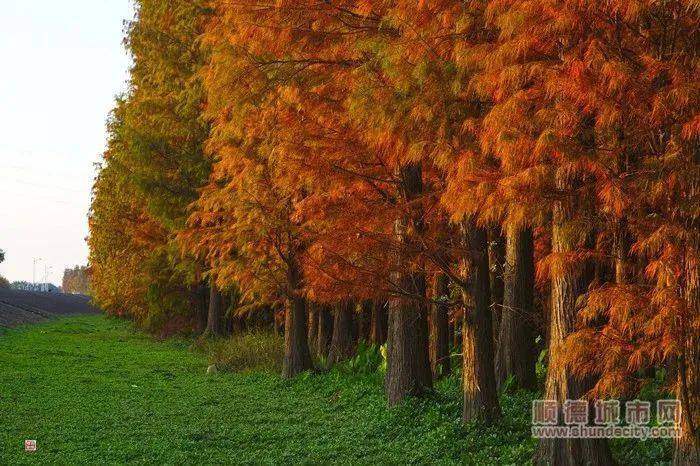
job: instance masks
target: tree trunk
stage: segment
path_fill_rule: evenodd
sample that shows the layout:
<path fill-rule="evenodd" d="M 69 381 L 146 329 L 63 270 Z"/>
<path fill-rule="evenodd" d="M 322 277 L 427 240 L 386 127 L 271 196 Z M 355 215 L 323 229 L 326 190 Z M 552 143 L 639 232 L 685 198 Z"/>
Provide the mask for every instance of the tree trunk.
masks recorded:
<path fill-rule="evenodd" d="M 373 309 L 373 302 L 370 300 L 364 300 L 361 305 L 359 314 L 357 315 L 358 325 L 358 333 L 359 335 L 358 342 L 362 341 L 366 344 L 370 342 L 371 324 L 371 320 Z"/>
<path fill-rule="evenodd" d="M 506 247 L 506 242 L 499 229 L 491 229 L 489 232 L 489 265 L 490 275 L 491 305 L 493 320 L 493 336 L 495 348 L 497 347 L 499 337 L 502 315 L 502 311 L 504 295 L 504 282 Z"/>
<path fill-rule="evenodd" d="M 682 345 L 682 352 L 678 362 L 678 368 L 677 399 L 681 400 L 682 406 L 681 422 L 682 434 L 675 442 L 675 448 L 673 462 L 674 466 L 687 466 L 700 464 L 700 331 L 696 324 L 700 318 L 700 260 L 698 256 L 700 252 L 700 243 L 697 232 L 690 241 L 690 245 L 687 249 L 685 269 L 685 290 L 686 314 L 682 319 Z"/>
<path fill-rule="evenodd" d="M 194 287 L 193 292 L 194 293 L 193 300 L 194 303 L 197 321 L 197 329 L 198 333 L 202 333 L 206 331 L 208 319 L 208 299 L 210 291 L 206 282 L 202 282 Z"/>
<path fill-rule="evenodd" d="M 576 380 L 558 361 L 563 357 L 562 346 L 565 339 L 574 329 L 576 317 L 576 302 L 579 295 L 585 290 L 586 272 L 580 267 L 568 267 L 558 273 L 553 271 L 551 279 L 551 303 L 549 325 L 549 362 L 544 399 L 555 400 L 559 403 L 558 418 L 561 422 L 563 418 L 562 406 L 567 399 L 578 399 L 584 396 L 589 387 L 587 383 Z M 534 460 L 535 464 L 540 465 L 575 466 L 585 464 L 592 466 L 604 466 L 614 464 L 607 443 L 605 439 L 573 439 L 557 438 L 555 439 L 540 439 Z M 556 201 L 553 207 L 552 250 L 553 254 L 562 254 L 572 251 L 576 245 L 567 229 L 574 207 L 570 202 Z M 559 169 L 556 174 L 556 188 L 564 194 L 573 190 L 573 183 L 565 169 Z"/>
<path fill-rule="evenodd" d="M 513 376 L 517 387 L 529 389 L 536 389 L 536 372 L 537 350 L 535 342 L 534 287 L 534 250 L 532 230 L 528 228 L 521 228 L 511 226 L 507 227 L 506 249 L 506 258 L 504 278 L 505 287 L 501 325 L 496 360 L 496 376 L 499 387 L 509 376 Z"/>
<path fill-rule="evenodd" d="M 333 330 L 328 359 L 328 366 L 331 367 L 340 362 L 348 359 L 352 357 L 354 352 L 352 336 L 352 324 L 354 309 L 354 304 L 351 302 L 345 302 L 338 305 L 335 311 L 333 326 Z"/>
<path fill-rule="evenodd" d="M 392 274 L 392 282 L 402 291 L 391 297 L 389 307 L 387 349 L 387 372 L 385 382 L 385 389 L 389 405 L 394 405 L 408 396 L 420 395 L 432 387 L 428 345 L 427 309 L 424 302 L 425 294 L 425 273 L 409 265 L 403 257 L 404 247 L 410 241 L 409 234 L 410 227 L 419 232 L 424 228 L 422 214 L 417 208 L 409 205 L 411 212 L 401 216 L 396 220 L 394 228 L 395 241 L 399 251 L 396 255 L 396 270 Z M 414 164 L 401 168 L 398 174 L 401 181 L 402 194 L 407 204 L 420 195 L 423 189 L 421 165 Z M 399 294 L 404 292 L 407 296 Z"/>
<path fill-rule="evenodd" d="M 317 343 L 316 345 L 319 357 L 327 358 L 328 356 L 333 330 L 333 317 L 331 311 L 330 306 L 324 305 L 318 309 L 318 315 L 317 322 L 318 326 Z"/>
<path fill-rule="evenodd" d="M 239 335 L 244 333 L 248 330 L 248 326 L 247 322 L 245 318 L 240 316 L 232 316 L 233 326 L 233 334 L 237 334 Z"/>
<path fill-rule="evenodd" d="M 389 404 L 394 405 L 408 396 L 419 396 L 432 387 L 432 382 L 427 341 L 427 314 L 422 306 L 414 300 L 397 298 L 392 298 L 390 302 L 388 322 L 388 330 L 387 349 L 388 363 L 385 387 Z"/>
<path fill-rule="evenodd" d="M 207 323 L 205 334 L 218 337 L 223 336 L 224 332 L 223 309 L 223 304 L 222 295 L 217 286 L 213 283 L 213 279 L 210 288 L 210 294 L 208 310 Z"/>
<path fill-rule="evenodd" d="M 463 327 L 463 373 L 464 403 L 463 418 L 465 422 L 476 420 L 490 423 L 499 418 L 501 413 L 496 390 L 494 366 L 492 319 L 490 304 L 490 291 L 487 234 L 485 230 L 476 226 L 473 221 L 464 221 L 463 226 L 464 244 L 466 252 L 463 262 L 463 270 L 468 277 L 469 289 L 463 292 L 465 311 Z"/>
<path fill-rule="evenodd" d="M 461 314 L 454 317 L 454 321 L 450 323 L 450 335 L 452 343 L 453 348 L 455 348 L 456 352 L 461 353 L 461 337 L 462 335 L 461 330 L 463 326 L 463 320 Z"/>
<path fill-rule="evenodd" d="M 438 272 L 435 276 L 433 286 L 433 298 L 434 302 L 431 307 L 430 332 L 430 348 L 431 366 L 433 377 L 437 378 L 449 375 L 451 370 L 449 340 L 449 286 L 448 278 L 443 272 Z"/>
<path fill-rule="evenodd" d="M 313 368 L 307 337 L 306 299 L 301 295 L 301 272 L 293 257 L 289 259 L 288 272 L 288 306 L 285 318 L 285 351 L 282 372 L 282 379 L 289 379 L 305 371 Z"/>
<path fill-rule="evenodd" d="M 233 328 L 234 320 L 232 315 L 230 315 L 229 310 L 231 303 L 230 297 L 223 293 L 221 295 L 221 304 L 223 320 L 224 336 L 228 337 L 233 334 Z"/>
<path fill-rule="evenodd" d="M 309 348 L 312 355 L 318 355 L 318 350 L 317 346 L 318 344 L 318 334 L 319 328 L 318 319 L 320 306 L 314 303 L 308 302 L 308 312 L 309 318 L 308 327 L 308 331 L 307 335 Z"/>
<path fill-rule="evenodd" d="M 279 309 L 274 311 L 274 320 L 275 330 L 278 335 L 283 336 L 285 335 L 286 313 L 287 315 L 286 309 Z"/>
<path fill-rule="evenodd" d="M 370 340 L 371 344 L 379 346 L 383 345 L 386 341 L 387 337 L 387 318 L 386 303 L 382 301 L 376 300 L 373 302 L 371 320 Z"/>
<path fill-rule="evenodd" d="M 350 328 L 351 330 L 350 334 L 351 336 L 350 340 L 354 346 L 358 346 L 357 345 L 361 339 L 360 331 L 361 323 L 361 318 L 357 311 L 356 307 L 357 306 L 353 305 L 353 311 L 351 314 L 351 324 Z"/>

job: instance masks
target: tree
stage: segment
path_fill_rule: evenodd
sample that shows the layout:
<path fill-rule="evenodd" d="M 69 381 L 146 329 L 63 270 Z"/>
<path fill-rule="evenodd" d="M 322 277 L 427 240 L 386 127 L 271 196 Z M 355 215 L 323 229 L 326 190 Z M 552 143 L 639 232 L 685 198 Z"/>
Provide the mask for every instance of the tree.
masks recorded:
<path fill-rule="evenodd" d="M 568 84 L 577 80 L 580 64 L 595 28 L 589 29 L 588 19 L 577 16 L 577 5 L 559 5 L 545 0 L 537 2 L 493 2 L 490 13 L 502 31 L 494 55 L 495 60 L 487 66 L 484 80 L 496 102 L 488 118 L 484 140 L 495 150 L 507 169 L 512 166 L 513 154 L 525 154 L 524 160 L 532 168 L 527 179 L 517 172 L 510 182 L 526 182 L 530 195 L 535 197 L 533 204 L 543 206 L 552 213 L 552 251 L 548 259 L 551 282 L 551 299 L 548 334 L 550 365 L 546 380 L 545 398 L 560 401 L 584 397 L 590 387 L 586 381 L 577 381 L 560 364 L 566 353 L 562 349 L 564 340 L 574 330 L 573 325 L 577 312 L 576 301 L 585 291 L 592 278 L 588 251 L 594 232 L 590 200 L 594 199 L 587 165 L 599 155 L 595 131 L 596 119 L 589 108 L 580 106 Z M 610 464 L 612 460 L 604 440 L 541 439 L 535 461 L 539 464 L 577 464 L 583 461 L 593 464 Z M 507 204 L 510 223 L 523 218 L 521 202 Z M 577 92 L 589 96 L 590 89 L 577 87 Z M 553 202 L 542 202 L 549 195 Z M 562 50 L 561 44 L 571 44 Z M 504 174 L 513 176 L 509 170 Z"/>
<path fill-rule="evenodd" d="M 463 416 L 465 420 L 479 419 L 491 423 L 500 416 L 500 407 L 497 397 L 494 373 L 494 363 L 492 317 L 490 306 L 490 291 L 487 234 L 486 230 L 477 226 L 472 220 L 466 220 L 463 225 L 464 245 L 467 253 L 463 261 L 463 266 L 470 288 L 464 292 L 465 312 L 463 323 L 463 342 L 464 364 L 463 368 L 464 400 Z"/>
<path fill-rule="evenodd" d="M 77 266 L 72 269 L 66 269 L 63 276 L 62 287 L 64 293 L 71 293 L 88 295 L 89 289 L 88 269 L 84 266 Z"/>
<path fill-rule="evenodd" d="M 319 307 L 318 311 L 317 326 L 318 324 L 317 341 L 316 346 L 318 355 L 324 358 L 328 358 L 333 331 L 333 320 L 330 306 L 323 305 Z"/>
<path fill-rule="evenodd" d="M 504 276 L 504 294 L 502 315 L 500 325 L 495 365 L 497 382 L 501 384 L 512 374 L 517 386 L 529 389 L 536 389 L 535 365 L 536 361 L 534 314 L 534 278 L 535 274 L 533 232 L 531 228 L 521 228 L 509 224 L 506 236 L 506 248 Z"/>
<path fill-rule="evenodd" d="M 295 252 L 294 265 L 302 267 L 304 279 L 297 293 L 302 295 L 311 293 L 322 302 L 374 298 L 365 296 L 368 282 L 384 282 L 394 300 L 420 309 L 420 329 L 408 329 L 420 333 L 420 345 L 425 351 L 404 353 L 411 357 L 416 354 L 425 355 L 418 364 L 422 376 L 429 375 L 424 285 L 411 291 L 406 280 L 392 280 L 397 275 L 414 276 L 406 254 L 411 245 L 397 239 L 406 235 L 389 231 L 396 219 L 408 219 L 406 211 L 415 209 L 412 191 L 416 176 L 397 188 L 392 184 L 394 179 L 402 179 L 402 169 L 394 153 L 380 140 L 363 136 L 366 122 L 361 125 L 350 114 L 347 98 L 354 90 L 361 93 L 367 80 L 352 79 L 352 72 L 360 70 L 371 50 L 352 47 L 361 43 L 357 38 L 381 36 L 379 19 L 376 14 L 362 15 L 333 4 L 324 5 L 244 4 L 234 6 L 221 5 L 221 17 L 230 21 L 222 30 L 221 37 L 227 37 L 238 28 L 236 45 L 247 51 L 240 59 L 250 67 L 246 75 L 247 92 L 231 88 L 224 102 L 235 101 L 234 95 L 241 95 L 240 102 L 252 99 L 260 103 L 239 121 L 251 121 L 246 137 L 260 135 L 254 147 L 261 147 L 260 158 L 271 172 L 263 184 L 247 187 L 258 203 L 265 198 L 265 189 L 273 185 L 277 192 L 288 193 L 289 201 L 275 202 L 264 215 L 267 221 L 280 205 L 289 207 L 277 217 L 281 222 L 269 231 L 282 231 L 278 236 L 293 243 L 278 244 L 277 250 L 288 251 L 291 245 Z M 357 231 L 355 219 L 373 208 L 378 215 Z M 392 402 L 413 390 L 414 380 L 410 381 L 391 398 Z M 239 255 L 241 247 L 256 243 L 257 237 L 251 236 L 236 244 Z M 238 169 L 229 173 L 237 185 L 247 172 Z M 214 69 L 224 74 L 239 65 L 230 60 L 228 64 Z M 403 352 L 388 358 L 395 367 L 403 363 Z M 300 219 L 298 231 L 283 230 L 295 222 L 291 218 Z M 413 320 L 406 319 L 398 326 L 413 327 Z M 252 127 L 262 121 L 267 126 L 264 131 Z M 337 27 L 348 31 L 347 36 L 337 35 Z M 389 273 L 386 265 L 390 259 L 395 261 Z M 226 53 L 235 58 L 237 52 L 229 48 Z M 259 254 L 245 265 L 249 270 Z M 236 23 L 233 17 L 249 18 Z M 239 186 L 229 192 L 241 193 Z M 219 197 L 217 206 L 226 205 Z M 262 85 L 251 84 L 260 78 Z M 249 230 L 252 235 L 259 235 L 259 231 Z M 234 230 L 243 231 L 241 223 Z M 222 155 L 222 161 L 233 157 Z M 226 81 L 241 83 L 234 78 Z M 250 20 L 252 10 L 256 20 Z M 377 291 L 389 294 L 380 287 Z"/>
<path fill-rule="evenodd" d="M 353 355 L 354 351 L 351 328 L 353 315 L 355 305 L 351 302 L 344 302 L 336 306 L 334 314 L 333 330 L 328 357 L 328 365 L 331 366 L 348 359 Z"/>
<path fill-rule="evenodd" d="M 207 324 L 205 334 L 210 336 L 219 337 L 224 335 L 223 297 L 221 292 L 216 285 L 210 286 L 210 292 L 208 304 L 208 309 Z"/>
<path fill-rule="evenodd" d="M 491 295 L 491 306 L 493 313 L 493 321 L 494 345 L 498 346 L 503 307 L 504 293 L 504 281 L 506 258 L 506 241 L 499 228 L 491 228 L 489 231 L 489 257 L 490 273 Z"/>
<path fill-rule="evenodd" d="M 372 306 L 370 324 L 370 342 L 374 345 L 381 346 L 385 344 L 387 336 L 387 327 L 388 325 L 386 307 L 386 302 L 380 299 L 372 301 Z"/>
<path fill-rule="evenodd" d="M 128 91 L 118 101 L 109 127 L 110 141 L 94 191 L 90 241 L 93 297 L 108 311 L 131 314 L 154 331 L 166 326 L 195 327 L 199 314 L 207 311 L 200 303 L 202 267 L 189 256 L 180 256 L 176 236 L 185 225 L 187 206 L 197 198 L 197 189 L 206 181 L 210 162 L 204 157 L 202 145 L 209 128 L 201 121 L 202 92 L 197 74 L 204 59 L 196 39 L 206 14 L 201 2 L 149 0 L 141 0 L 137 2 L 135 19 L 127 24 L 125 43 L 133 58 Z M 116 298 L 126 293 L 130 295 L 128 301 Z M 122 207 L 110 206 L 110 200 Z M 124 230 L 124 223 L 134 227 Z"/>
<path fill-rule="evenodd" d="M 395 404 L 409 394 L 419 394 L 432 387 L 432 377 L 429 364 L 427 314 L 424 304 L 415 297 L 426 297 L 426 280 L 425 271 L 418 268 L 411 270 L 400 255 L 396 257 L 396 268 L 392 280 L 408 297 L 396 296 L 390 299 L 389 305 L 387 349 L 388 366 L 385 386 L 389 403 Z M 422 194 L 423 184 L 421 165 L 410 164 L 402 167 L 397 167 L 404 202 L 410 205 L 413 200 Z M 397 243 L 401 245 L 410 241 L 409 229 L 419 231 L 422 227 L 422 212 L 414 207 L 395 221 L 394 232 Z"/>
<path fill-rule="evenodd" d="M 692 180 L 696 172 L 688 142 L 693 139 L 691 115 L 698 102 L 685 93 L 695 85 L 685 71 L 694 58 L 686 38 L 667 40 L 664 30 L 695 30 L 698 9 L 688 8 L 689 14 L 680 14 L 680 2 L 669 8 L 652 3 L 612 2 L 573 3 L 541 1 L 537 2 L 493 2 L 493 15 L 502 32 L 496 57 L 494 122 L 508 114 L 509 125 L 500 122 L 500 135 L 505 144 L 517 143 L 539 159 L 541 179 L 550 185 L 531 184 L 530 193 L 553 195 L 552 253 L 541 263 L 540 271 L 551 278 L 552 292 L 549 345 L 550 364 L 546 392 L 548 397 L 584 397 L 591 387 L 591 375 L 600 376 L 596 390 L 624 387 L 621 367 L 634 368 L 648 354 L 668 354 L 669 346 L 657 353 L 649 351 L 651 345 L 629 337 L 631 320 L 623 316 L 632 314 L 647 338 L 657 332 L 653 317 L 653 301 L 643 297 L 663 298 L 664 304 L 674 309 L 666 282 L 649 294 L 642 291 L 650 284 L 639 278 L 634 288 L 626 284 L 632 271 L 627 260 L 628 235 L 635 232 L 640 240 L 633 248 L 647 248 L 652 257 L 660 252 L 656 227 L 666 230 L 680 217 L 691 226 L 694 216 L 689 211 L 656 209 L 678 193 L 680 205 L 693 198 Z M 609 464 L 609 456 L 600 442 L 541 441 L 538 461 L 576 464 L 576 451 L 593 464 Z M 646 173 L 657 179 L 669 149 L 690 178 L 682 176 L 683 194 L 667 190 L 659 197 Z M 627 349 L 617 353 L 606 343 L 605 359 L 580 358 L 580 353 L 565 349 L 564 341 L 590 350 L 601 347 L 582 335 L 596 335 L 602 342 L 621 335 Z M 693 257 L 693 239 L 682 227 L 677 251 L 665 250 L 665 257 Z M 683 281 L 694 274 L 684 260 L 671 259 L 663 267 L 673 266 Z M 692 309 L 694 305 L 680 285 L 676 296 L 687 296 L 677 309 Z M 685 458 L 692 442 L 686 437 L 676 455 Z M 573 334 L 576 317 L 586 322 L 588 329 Z M 615 278 L 606 276 L 611 257 L 615 258 Z M 580 313 L 576 301 L 587 300 L 587 309 Z M 678 339 L 681 348 L 693 338 L 686 335 Z M 675 101 L 672 112 L 659 102 Z M 658 271 L 652 259 L 646 269 Z M 623 362 L 631 350 L 635 357 Z M 594 273 L 592 261 L 599 262 Z M 695 41 L 695 32 L 686 36 Z"/>
<path fill-rule="evenodd" d="M 433 298 L 434 302 L 431 309 L 430 328 L 430 345 L 431 367 L 434 378 L 438 378 L 444 376 L 448 376 L 451 371 L 449 329 L 449 302 L 450 298 L 449 281 L 446 275 L 441 272 L 437 272 L 434 277 L 432 286 Z"/>
<path fill-rule="evenodd" d="M 700 458 L 700 440 L 696 427 L 700 422 L 697 395 L 700 391 L 698 344 L 699 289 L 698 274 L 698 190 L 699 170 L 697 113 L 699 108 L 697 71 L 698 9 L 687 1 L 661 5 L 649 2 L 630 11 L 631 3 L 623 1 L 608 5 L 597 2 L 575 12 L 592 23 L 589 28 L 595 31 L 596 49 L 580 64 L 569 90 L 571 95 L 584 85 L 593 89 L 585 103 L 596 116 L 596 139 L 603 150 L 598 155 L 602 166 L 592 165 L 597 194 L 596 199 L 605 230 L 600 239 L 597 251 L 614 270 L 613 276 L 590 288 L 578 322 L 578 331 L 567 339 L 568 358 L 562 362 L 580 378 L 596 378 L 597 382 L 592 393 L 602 395 L 636 393 L 642 383 L 636 373 L 650 367 L 673 364 L 677 368 L 674 389 L 683 406 L 683 433 L 676 443 L 673 464 L 696 464 Z M 668 30 L 684 32 L 667 38 Z M 593 360 L 591 354 L 604 355 Z"/>
<path fill-rule="evenodd" d="M 187 248 L 209 264 L 219 287 L 233 281 L 238 282 L 245 297 L 274 303 L 286 301 L 284 377 L 289 378 L 312 367 L 307 337 L 306 297 L 302 264 L 307 250 L 304 220 L 296 215 L 298 206 L 306 197 L 305 190 L 295 175 L 287 170 L 282 148 L 285 134 L 284 122 L 278 119 L 280 104 L 276 86 L 281 84 L 284 74 L 260 64 L 264 57 L 257 57 L 257 42 L 248 39 L 259 35 L 259 40 L 264 40 L 266 31 L 248 20 L 254 12 L 251 5 L 214 2 L 215 15 L 207 25 L 204 40 L 212 58 L 207 65 L 204 84 L 207 92 L 208 109 L 206 116 L 213 126 L 207 145 L 214 160 L 214 166 L 209 185 L 201 193 L 190 218 L 190 228 L 180 236 Z"/>
<path fill-rule="evenodd" d="M 496 394 L 493 367 L 493 339 L 489 268 L 485 231 L 490 219 L 480 219 L 485 189 L 495 165 L 490 155 L 481 150 L 478 143 L 479 127 L 489 106 L 470 84 L 480 67 L 493 36 L 491 30 L 485 27 L 482 2 L 448 2 L 436 4 L 399 2 L 389 16 L 402 36 L 394 48 L 391 76 L 399 75 L 396 97 L 411 105 L 411 111 L 393 116 L 401 122 L 393 125 L 403 131 L 413 159 L 420 160 L 428 188 L 421 194 L 425 212 L 436 212 L 422 218 L 422 223 L 434 228 L 411 228 L 417 238 L 414 242 L 424 261 L 448 276 L 461 293 L 464 312 L 463 344 L 465 409 L 463 418 L 493 421 L 500 413 Z M 450 234 L 449 228 L 440 219 L 445 214 L 462 232 Z M 439 207 L 431 204 L 431 196 L 439 201 Z"/>
<path fill-rule="evenodd" d="M 155 264 L 159 268 L 163 265 L 157 255 L 149 255 L 154 245 L 163 243 L 163 230 L 145 211 L 145 207 L 132 186 L 119 169 L 119 164 L 122 157 L 126 156 L 119 129 L 122 123 L 123 100 L 119 100 L 108 125 L 110 137 L 104 159 L 93 187 L 93 195 L 89 220 L 90 234 L 88 242 L 90 249 L 89 261 L 91 270 L 91 293 L 96 302 L 107 312 L 118 315 L 129 315 L 144 325 L 148 319 L 147 295 L 151 277 L 148 273 L 149 265 Z"/>

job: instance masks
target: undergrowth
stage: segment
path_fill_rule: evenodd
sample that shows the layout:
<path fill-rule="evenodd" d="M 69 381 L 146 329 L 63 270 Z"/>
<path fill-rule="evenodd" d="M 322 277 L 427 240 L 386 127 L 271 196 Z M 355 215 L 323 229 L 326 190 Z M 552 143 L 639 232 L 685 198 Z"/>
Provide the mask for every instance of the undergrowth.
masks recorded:
<path fill-rule="evenodd" d="M 215 364 L 218 370 L 237 372 L 253 371 L 279 373 L 281 369 L 284 353 L 283 345 L 284 341 L 283 337 L 271 332 L 251 332 L 226 338 L 212 339 L 201 339 L 196 342 L 196 346 L 208 356 L 210 364 Z"/>

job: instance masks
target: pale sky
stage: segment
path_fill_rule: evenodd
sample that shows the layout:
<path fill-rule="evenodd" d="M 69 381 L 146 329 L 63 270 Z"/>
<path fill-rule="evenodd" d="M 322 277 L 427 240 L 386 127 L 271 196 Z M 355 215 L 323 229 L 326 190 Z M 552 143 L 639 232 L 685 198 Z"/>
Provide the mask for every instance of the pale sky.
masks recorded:
<path fill-rule="evenodd" d="M 132 18 L 133 8 L 130 0 L 0 0 L 0 204 L 0 248 L 6 252 L 6 261 L 0 265 L 0 274 L 11 280 L 32 280 L 33 257 L 42 258 L 36 269 L 37 282 L 43 279 L 45 266 L 51 266 L 50 281 L 60 285 L 64 268 L 86 264 L 88 252 L 85 240 L 88 233 L 87 222 L 94 168 L 105 146 L 105 121 L 113 103 L 114 96 L 125 89 L 129 59 L 122 45 L 123 20 Z"/>

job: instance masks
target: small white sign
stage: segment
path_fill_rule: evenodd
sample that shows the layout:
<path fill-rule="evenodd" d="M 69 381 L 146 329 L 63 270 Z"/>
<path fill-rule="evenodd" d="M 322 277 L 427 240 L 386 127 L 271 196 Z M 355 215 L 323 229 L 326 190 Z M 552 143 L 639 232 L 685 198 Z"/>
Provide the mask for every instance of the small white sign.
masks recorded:
<path fill-rule="evenodd" d="M 25 440 L 24 444 L 26 453 L 27 452 L 35 452 L 37 449 L 37 444 L 36 440 Z"/>

